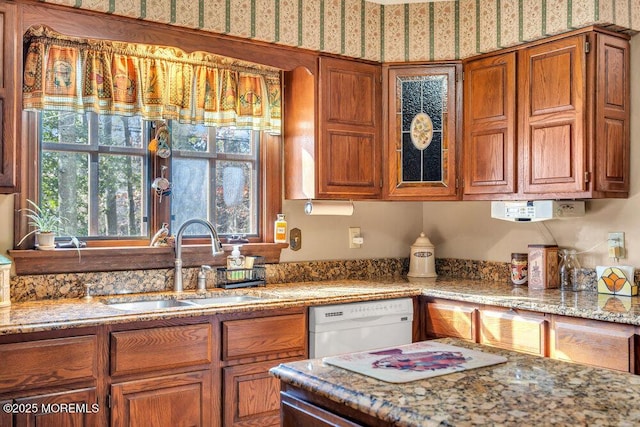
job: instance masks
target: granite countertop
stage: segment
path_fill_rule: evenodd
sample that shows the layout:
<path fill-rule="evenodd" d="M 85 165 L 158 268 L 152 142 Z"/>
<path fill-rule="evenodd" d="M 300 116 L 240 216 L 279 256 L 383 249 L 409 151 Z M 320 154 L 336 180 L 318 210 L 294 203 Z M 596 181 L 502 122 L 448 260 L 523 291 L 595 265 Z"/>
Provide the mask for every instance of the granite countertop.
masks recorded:
<path fill-rule="evenodd" d="M 106 303 L 154 299 L 185 299 L 202 297 L 191 291 L 181 293 L 165 292 L 96 296 L 89 300 L 75 298 L 46 300 L 18 303 L 0 309 L 0 335 L 87 326 L 205 315 L 210 314 L 262 310 L 405 297 L 422 295 L 485 304 L 622 323 L 640 325 L 640 302 L 638 297 L 616 297 L 588 292 L 562 292 L 558 290 L 531 290 L 526 287 L 513 287 L 508 284 L 476 280 L 440 277 L 436 280 L 418 279 L 342 280 L 272 284 L 262 287 L 233 290 L 211 289 L 204 297 L 227 295 L 248 295 L 262 297 L 258 301 L 202 306 L 193 306 L 127 311 L 117 309 Z"/>
<path fill-rule="evenodd" d="M 285 383 L 298 387 L 398 426 L 467 425 L 558 425 L 627 426 L 640 425 L 640 409 L 637 404 L 640 399 L 640 376 L 488 347 L 453 339 L 440 339 L 445 343 L 504 356 L 509 360 L 505 363 L 401 384 L 389 383 L 326 364 L 320 359 L 286 363 L 271 369 L 271 373 Z"/>

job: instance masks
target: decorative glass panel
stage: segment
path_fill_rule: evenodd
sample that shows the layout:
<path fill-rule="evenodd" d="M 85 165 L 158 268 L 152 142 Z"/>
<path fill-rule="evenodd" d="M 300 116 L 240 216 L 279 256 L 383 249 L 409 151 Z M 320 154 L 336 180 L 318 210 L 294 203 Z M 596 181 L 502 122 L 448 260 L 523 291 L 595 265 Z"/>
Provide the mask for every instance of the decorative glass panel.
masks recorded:
<path fill-rule="evenodd" d="M 396 82 L 397 106 L 398 122 L 401 127 L 401 151 L 399 161 L 399 185 L 408 184 L 423 184 L 437 186 L 446 185 L 447 160 L 448 148 L 444 136 L 447 111 L 447 101 L 448 75 L 429 75 L 427 76 L 399 76 Z"/>

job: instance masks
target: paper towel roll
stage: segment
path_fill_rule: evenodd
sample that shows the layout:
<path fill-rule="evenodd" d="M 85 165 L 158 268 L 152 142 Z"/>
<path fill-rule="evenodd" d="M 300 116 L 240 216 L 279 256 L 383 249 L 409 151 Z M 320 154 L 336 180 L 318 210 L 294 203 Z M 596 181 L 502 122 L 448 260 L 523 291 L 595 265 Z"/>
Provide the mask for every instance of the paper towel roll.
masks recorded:
<path fill-rule="evenodd" d="M 349 216 L 353 214 L 354 210 L 354 206 L 351 201 L 347 202 L 313 201 L 308 201 L 305 205 L 305 213 L 308 215 L 336 215 Z"/>

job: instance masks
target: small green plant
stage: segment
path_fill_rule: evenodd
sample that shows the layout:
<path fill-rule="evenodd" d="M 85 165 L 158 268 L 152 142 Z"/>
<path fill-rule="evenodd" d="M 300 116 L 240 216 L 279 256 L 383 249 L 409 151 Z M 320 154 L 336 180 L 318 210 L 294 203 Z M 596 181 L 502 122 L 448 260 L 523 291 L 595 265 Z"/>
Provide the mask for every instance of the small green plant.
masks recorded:
<path fill-rule="evenodd" d="M 57 233 L 61 230 L 62 224 L 65 219 L 56 214 L 50 207 L 42 208 L 32 201 L 27 198 L 27 202 L 34 208 L 24 208 L 19 210 L 26 212 L 25 216 L 30 219 L 29 224 L 35 229 L 25 235 L 18 244 L 18 246 L 30 235 L 37 232 L 44 233 L 51 233 L 49 232 Z"/>

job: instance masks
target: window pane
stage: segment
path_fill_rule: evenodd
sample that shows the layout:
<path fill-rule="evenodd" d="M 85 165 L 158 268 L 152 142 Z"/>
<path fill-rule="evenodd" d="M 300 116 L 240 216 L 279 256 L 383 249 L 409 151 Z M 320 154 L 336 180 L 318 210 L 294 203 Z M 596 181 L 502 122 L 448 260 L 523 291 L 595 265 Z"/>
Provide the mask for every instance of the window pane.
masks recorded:
<path fill-rule="evenodd" d="M 143 161 L 142 157 L 136 156 L 114 155 L 102 155 L 99 159 L 99 172 L 97 202 L 99 207 L 98 226 L 98 236 L 141 236 L 147 234 L 143 222 L 143 194 L 145 194 Z"/>
<path fill-rule="evenodd" d="M 87 145 L 89 141 L 88 134 L 88 122 L 87 115 L 78 114 L 73 112 L 51 111 L 44 111 L 42 114 L 41 137 L 41 143 L 48 143 L 83 144 Z"/>
<path fill-rule="evenodd" d="M 171 203 L 172 209 L 172 221 L 171 228 L 174 234 L 178 231 L 179 227 L 186 221 L 193 218 L 209 219 L 209 184 L 210 180 L 209 175 L 209 161 L 205 159 L 193 159 L 176 157 L 172 159 L 172 186 Z M 196 224 L 191 226 L 185 231 L 185 235 L 205 235 L 208 233 L 204 227 Z"/>
<path fill-rule="evenodd" d="M 100 115 L 98 120 L 99 124 L 99 144 L 105 146 L 115 146 L 141 148 L 143 147 L 142 132 L 142 120 L 138 117 L 128 117 L 120 116 Z"/>
<path fill-rule="evenodd" d="M 217 219 L 216 223 L 217 229 L 221 234 L 257 234 L 255 211 L 257 213 L 252 163 L 248 162 L 218 161 L 216 165 L 216 205 Z"/>
<path fill-rule="evenodd" d="M 177 122 L 173 122 L 171 126 L 171 144 L 174 150 L 178 150 L 190 152 L 208 152 L 209 142 L 209 128 L 203 125 L 195 125 L 181 124 Z"/>
<path fill-rule="evenodd" d="M 245 129 L 238 129 L 231 127 L 227 127 L 223 128 L 217 128 L 216 137 L 216 149 L 218 153 L 237 154 L 253 154 L 252 146 L 251 142 L 252 138 L 252 131 Z"/>
<path fill-rule="evenodd" d="M 89 155 L 82 153 L 70 153 L 51 151 L 43 151 L 41 159 L 41 198 L 40 205 L 54 208 L 64 220 L 62 234 L 68 236 L 87 236 L 88 232 L 89 178 Z"/>

